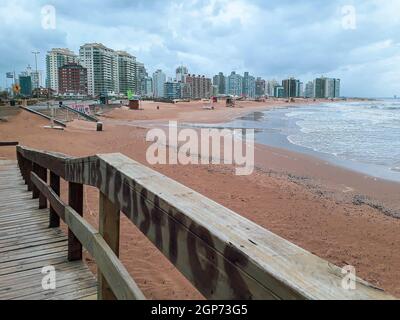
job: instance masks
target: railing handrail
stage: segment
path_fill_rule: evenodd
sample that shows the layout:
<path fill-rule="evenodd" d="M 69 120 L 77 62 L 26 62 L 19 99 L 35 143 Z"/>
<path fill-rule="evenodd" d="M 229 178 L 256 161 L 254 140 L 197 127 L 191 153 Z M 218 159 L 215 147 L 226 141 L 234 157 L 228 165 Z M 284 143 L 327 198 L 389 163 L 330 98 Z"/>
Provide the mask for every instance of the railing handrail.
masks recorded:
<path fill-rule="evenodd" d="M 120 209 L 194 285 L 206 298 L 219 299 L 392 299 L 389 295 L 358 278 L 355 291 L 346 289 L 342 286 L 344 276 L 339 268 L 252 222 L 196 192 L 161 174 L 121 154 L 98 155 L 84 158 L 75 158 L 56 153 L 46 152 L 18 146 L 17 150 L 20 156 L 48 169 L 71 183 L 83 184 L 95 187 Z"/>
<path fill-rule="evenodd" d="M 98 122 L 99 120 L 95 116 L 89 115 L 85 113 L 70 107 L 66 105 L 60 105 L 60 108 L 67 110 L 79 115 L 92 122 Z"/>

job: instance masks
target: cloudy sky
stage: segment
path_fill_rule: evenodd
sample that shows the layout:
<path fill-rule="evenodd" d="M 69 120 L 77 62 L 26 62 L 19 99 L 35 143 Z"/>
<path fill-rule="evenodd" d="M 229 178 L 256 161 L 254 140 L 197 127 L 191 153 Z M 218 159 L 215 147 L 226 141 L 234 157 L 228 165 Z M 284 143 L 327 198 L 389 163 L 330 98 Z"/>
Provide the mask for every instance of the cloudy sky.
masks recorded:
<path fill-rule="evenodd" d="M 17 73 L 25 69 L 28 64 L 34 65 L 33 50 L 40 51 L 39 68 L 45 70 L 45 53 L 53 47 L 67 47 L 77 52 L 81 44 L 88 42 L 101 42 L 114 49 L 125 50 L 136 56 L 139 61 L 144 62 L 150 74 L 160 67 L 169 76 L 173 76 L 175 67 L 182 63 L 188 66 L 190 72 L 211 76 L 219 71 L 230 73 L 233 69 L 239 72 L 250 71 L 253 75 L 271 79 L 282 79 L 288 76 L 296 76 L 305 82 L 321 75 L 342 78 L 342 94 L 349 96 L 372 96 L 376 97 L 400 95 L 400 1 L 372 0 L 173 0 L 114 0 L 110 1 L 88 0 L 43 0 L 0 0 L 0 88 L 5 86 L 5 72 L 15 69 Z"/>

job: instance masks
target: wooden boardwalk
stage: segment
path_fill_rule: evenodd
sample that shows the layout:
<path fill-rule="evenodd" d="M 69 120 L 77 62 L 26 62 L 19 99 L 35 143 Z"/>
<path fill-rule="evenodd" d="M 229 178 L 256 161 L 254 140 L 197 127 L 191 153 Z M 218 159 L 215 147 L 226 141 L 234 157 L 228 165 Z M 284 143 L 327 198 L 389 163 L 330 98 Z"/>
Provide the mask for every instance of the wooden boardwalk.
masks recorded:
<path fill-rule="evenodd" d="M 68 262 L 67 253 L 67 237 L 60 228 L 49 228 L 49 209 L 38 209 L 38 199 L 32 199 L 32 193 L 27 191 L 27 187 L 22 178 L 16 162 L 12 161 L 0 161 L 0 300 L 9 299 L 37 300 L 50 299 L 68 300 L 87 299 L 95 299 L 97 291 L 97 280 L 82 261 Z M 42 274 L 42 267 L 54 266 L 56 273 L 56 290 L 45 290 L 42 286 L 42 280 L 47 274 Z"/>

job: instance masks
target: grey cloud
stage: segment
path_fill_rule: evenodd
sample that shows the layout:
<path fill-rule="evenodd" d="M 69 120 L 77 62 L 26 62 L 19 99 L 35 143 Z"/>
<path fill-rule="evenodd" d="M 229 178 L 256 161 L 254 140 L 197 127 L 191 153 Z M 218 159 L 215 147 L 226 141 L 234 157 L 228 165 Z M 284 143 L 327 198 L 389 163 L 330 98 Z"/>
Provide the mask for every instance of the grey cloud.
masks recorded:
<path fill-rule="evenodd" d="M 400 94 L 400 90 L 393 80 L 393 73 L 400 73 L 400 66 L 391 63 L 388 69 L 388 61 L 397 61 L 400 54 L 399 20 L 395 14 L 400 8 L 399 4 L 387 1 L 369 0 L 338 1 L 315 0 L 284 0 L 276 1 L 254 0 L 151 0 L 78 1 L 74 0 L 67 1 L 55 0 L 51 2 L 57 10 L 57 30 L 42 30 L 40 23 L 40 8 L 49 2 L 45 0 L 15 0 L 13 7 L 13 23 L 0 16 L 0 75 L 15 67 L 17 71 L 23 70 L 27 64 L 33 64 L 32 49 L 42 51 L 40 68 L 44 70 L 44 53 L 54 47 L 69 47 L 76 51 L 83 42 L 96 41 L 117 49 L 126 49 L 146 64 L 149 72 L 162 67 L 171 77 L 176 65 L 182 63 L 188 64 L 191 72 L 212 75 L 219 71 L 229 72 L 234 69 L 240 72 L 249 71 L 257 76 L 282 78 L 291 75 L 303 77 L 305 81 L 322 74 L 342 76 L 343 92 L 349 95 L 378 96 Z M 341 7 L 350 3 L 357 9 L 357 30 L 344 30 L 341 25 L 342 14 Z M 0 15 L 6 15 L 4 8 L 10 7 L 10 2 L 0 0 Z M 360 86 L 360 81 L 368 82 L 368 86 Z"/>

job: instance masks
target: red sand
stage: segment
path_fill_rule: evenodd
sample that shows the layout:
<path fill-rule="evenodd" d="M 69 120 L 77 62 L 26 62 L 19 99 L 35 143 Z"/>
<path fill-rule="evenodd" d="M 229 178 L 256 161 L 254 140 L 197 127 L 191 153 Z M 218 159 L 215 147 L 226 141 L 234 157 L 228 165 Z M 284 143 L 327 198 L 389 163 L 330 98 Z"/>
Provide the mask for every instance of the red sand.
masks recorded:
<path fill-rule="evenodd" d="M 265 146 L 257 146 L 256 155 L 257 170 L 250 176 L 236 177 L 231 166 L 182 166 L 178 165 L 152 166 L 157 170 L 252 220 L 266 228 L 325 259 L 340 266 L 350 264 L 356 267 L 357 275 L 394 295 L 400 296 L 400 253 L 398 249 L 400 242 L 400 220 L 386 215 L 368 205 L 353 205 L 354 195 L 367 195 L 381 202 L 389 208 L 400 209 L 398 197 L 399 184 L 373 179 L 333 166 L 311 157 Z M 216 110 L 203 110 L 202 106 L 207 103 L 196 103 L 172 105 L 145 103 L 142 111 L 114 110 L 103 119 L 105 132 L 95 132 L 95 124 L 75 120 L 65 131 L 51 131 L 42 127 L 48 122 L 24 111 L 0 126 L 0 140 L 18 140 L 22 145 L 80 156 L 99 153 L 120 152 L 146 165 L 145 155 L 146 147 L 145 137 L 146 129 L 125 124 L 125 120 L 169 120 L 217 122 L 229 119 L 254 110 L 283 105 L 283 102 L 267 103 L 239 103 L 243 108 L 228 109 L 219 105 Z M 155 299 L 196 299 L 202 297 L 190 284 L 129 221 L 124 218 L 121 227 L 121 259 L 148 298 Z M 97 226 L 97 210 L 98 192 L 92 188 L 85 188 L 85 216 L 93 225 Z M 15 147 L 0 148 L 0 158 L 15 159 Z M 156 110 L 158 104 L 162 109 Z"/>

